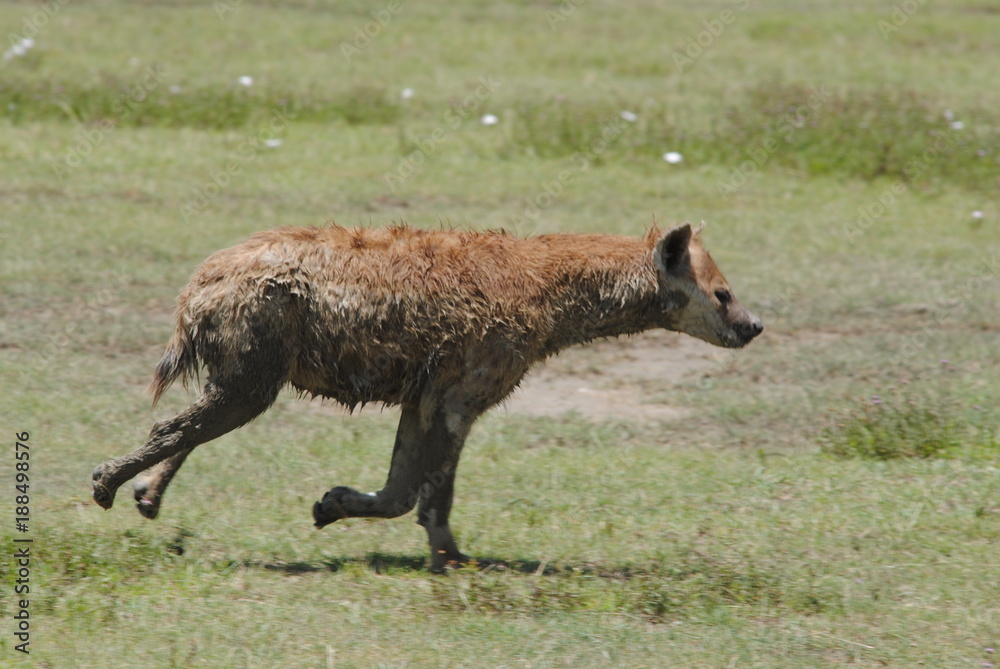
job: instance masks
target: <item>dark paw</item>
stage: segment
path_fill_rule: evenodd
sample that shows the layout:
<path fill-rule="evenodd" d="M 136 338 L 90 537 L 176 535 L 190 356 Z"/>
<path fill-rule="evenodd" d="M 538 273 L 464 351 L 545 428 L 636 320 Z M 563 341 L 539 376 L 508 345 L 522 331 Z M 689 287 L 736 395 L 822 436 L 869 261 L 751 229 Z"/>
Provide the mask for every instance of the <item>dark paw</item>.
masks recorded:
<path fill-rule="evenodd" d="M 105 465 L 103 464 L 95 468 L 92 474 L 92 478 L 93 498 L 98 505 L 105 509 L 110 509 L 113 505 L 116 491 L 106 486 L 102 481 L 104 478 Z"/>
<path fill-rule="evenodd" d="M 350 517 L 342 502 L 344 496 L 354 492 L 350 487 L 338 486 L 326 493 L 321 501 L 314 504 L 313 511 L 314 525 L 318 530 L 340 519 Z"/>
<path fill-rule="evenodd" d="M 160 505 L 159 497 L 151 498 L 147 495 L 149 488 L 149 479 L 140 477 L 133 482 L 133 494 L 134 498 L 137 503 L 137 509 L 142 516 L 151 520 L 157 517 Z"/>
<path fill-rule="evenodd" d="M 471 557 L 460 552 L 456 551 L 452 552 L 440 551 L 437 555 L 432 555 L 430 571 L 440 574 L 452 570 L 458 569 L 472 561 Z"/>

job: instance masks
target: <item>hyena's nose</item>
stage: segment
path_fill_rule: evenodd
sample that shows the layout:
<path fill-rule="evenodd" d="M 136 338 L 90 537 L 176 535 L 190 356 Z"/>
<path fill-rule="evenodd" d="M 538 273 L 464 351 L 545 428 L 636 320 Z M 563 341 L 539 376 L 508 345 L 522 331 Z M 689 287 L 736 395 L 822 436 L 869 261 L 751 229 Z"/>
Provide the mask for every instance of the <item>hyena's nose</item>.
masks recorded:
<path fill-rule="evenodd" d="M 763 325 L 759 317 L 752 316 L 747 321 L 741 322 L 737 328 L 737 331 L 744 344 L 748 343 L 763 331 Z"/>

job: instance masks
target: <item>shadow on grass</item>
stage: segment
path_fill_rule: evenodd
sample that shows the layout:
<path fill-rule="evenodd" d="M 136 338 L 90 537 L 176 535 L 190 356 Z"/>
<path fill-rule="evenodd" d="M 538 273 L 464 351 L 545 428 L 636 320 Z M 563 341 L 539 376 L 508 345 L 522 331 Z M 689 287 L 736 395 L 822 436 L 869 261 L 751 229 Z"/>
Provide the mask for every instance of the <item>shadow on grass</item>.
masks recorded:
<path fill-rule="evenodd" d="M 313 562 L 267 562 L 247 560 L 242 563 L 247 569 L 261 569 L 293 575 L 325 571 L 338 572 L 350 565 L 363 565 L 378 574 L 406 572 L 430 572 L 427 558 L 423 556 L 390 554 L 375 552 L 360 558 L 336 558 Z M 505 572 L 550 576 L 586 575 L 620 579 L 638 575 L 654 573 L 660 570 L 655 564 L 645 568 L 635 566 L 613 567 L 590 564 L 570 565 L 564 564 L 556 565 L 536 560 L 527 560 L 492 557 L 474 557 L 471 562 L 458 568 L 458 571 Z"/>
<path fill-rule="evenodd" d="M 647 564 L 605 565 L 586 563 L 552 565 L 544 561 L 481 557 L 456 570 L 455 581 L 431 580 L 433 605 L 444 610 L 547 615 L 553 611 L 609 611 L 632 615 L 648 621 L 664 621 L 692 615 L 703 616 L 723 608 L 751 606 L 760 611 L 782 607 L 808 614 L 842 609 L 841 594 L 818 587 L 815 580 L 776 570 L 773 564 L 757 564 L 748 560 L 714 559 L 689 551 L 664 560 L 652 559 Z M 287 574 L 346 570 L 348 578 L 362 568 L 386 575 L 429 574 L 424 556 L 371 553 L 363 557 L 292 563 L 246 562 L 244 568 L 278 571 Z"/>

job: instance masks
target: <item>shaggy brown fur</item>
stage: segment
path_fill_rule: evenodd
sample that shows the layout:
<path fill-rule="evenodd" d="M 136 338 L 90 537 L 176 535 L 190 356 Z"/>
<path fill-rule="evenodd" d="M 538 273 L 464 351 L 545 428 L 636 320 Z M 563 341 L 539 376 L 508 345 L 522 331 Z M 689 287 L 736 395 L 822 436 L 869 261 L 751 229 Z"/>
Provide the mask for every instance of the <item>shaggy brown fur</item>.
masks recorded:
<path fill-rule="evenodd" d="M 663 233 L 654 228 L 643 238 L 565 234 L 520 239 L 501 232 L 422 231 L 400 226 L 382 229 L 288 228 L 264 232 L 206 259 L 179 297 L 176 330 L 150 384 L 155 402 L 175 379 L 190 380 L 203 365 L 209 374 L 201 397 L 176 418 L 156 424 L 144 447 L 99 466 L 94 473 L 94 498 L 109 509 L 118 487 L 147 468 L 134 486 L 140 513 L 155 518 L 168 483 L 193 448 L 244 424 L 268 408 L 284 385 L 354 407 L 373 401 L 403 408 L 388 480 L 383 490 L 368 495 L 346 487 L 333 488 L 313 509 L 317 527 L 346 517 L 402 515 L 419 503 L 418 521 L 429 531 L 433 569 L 463 559 L 448 528 L 455 471 L 465 437 L 476 418 L 510 394 L 533 364 L 572 344 L 659 327 L 685 332 L 720 346 L 742 347 L 763 329 L 759 320 L 738 304 L 695 232 L 686 224 Z"/>

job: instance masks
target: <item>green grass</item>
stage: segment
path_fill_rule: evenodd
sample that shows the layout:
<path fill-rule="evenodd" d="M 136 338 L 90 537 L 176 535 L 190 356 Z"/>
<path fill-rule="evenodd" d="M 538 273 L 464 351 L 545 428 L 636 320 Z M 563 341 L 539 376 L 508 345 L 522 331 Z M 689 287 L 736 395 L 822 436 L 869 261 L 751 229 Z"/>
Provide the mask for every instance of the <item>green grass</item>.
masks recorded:
<path fill-rule="evenodd" d="M 825 427 L 819 437 L 822 451 L 839 458 L 859 457 L 886 460 L 912 457 L 921 458 L 950 457 L 965 445 L 970 455 L 979 449 L 993 458 L 1000 453 L 1000 446 L 994 436 L 996 417 L 979 405 L 964 407 L 932 384 L 942 381 L 946 393 L 951 385 L 939 378 L 912 383 L 904 379 L 900 388 L 890 384 L 884 394 L 873 394 L 834 419 L 832 424 Z M 948 361 L 942 361 L 950 371 L 955 371 Z"/>
<path fill-rule="evenodd" d="M 506 110 L 507 132 L 485 150 L 498 158 L 511 159 L 523 153 L 533 157 L 562 158 L 582 153 L 599 165 L 611 159 L 652 162 L 669 146 L 696 164 L 731 164 L 737 166 L 719 193 L 735 193 L 751 175 L 773 163 L 809 175 L 832 175 L 870 180 L 882 177 L 923 188 L 944 180 L 975 190 L 994 190 L 1000 150 L 1000 114 L 993 108 L 960 109 L 962 131 L 952 128 L 955 112 L 932 98 L 910 90 L 886 92 L 855 88 L 829 90 L 826 86 L 764 82 L 745 87 L 733 95 L 733 100 L 692 125 L 688 116 L 697 113 L 669 102 L 611 96 L 594 99 L 554 98 L 537 89 L 497 97 Z M 99 137 L 117 128 L 151 126 L 249 130 L 266 125 L 276 116 L 304 123 L 374 124 L 396 127 L 402 138 L 399 149 L 402 157 L 422 149 L 435 130 L 453 129 L 463 121 L 475 122 L 485 101 L 473 93 L 429 108 L 403 109 L 404 103 L 383 86 L 358 84 L 344 91 L 326 92 L 243 86 L 235 82 L 212 88 L 166 87 L 168 68 L 154 63 L 131 81 L 107 75 L 93 83 L 30 78 L 0 81 L 0 110 L 15 125 L 47 119 L 79 124 L 81 137 Z M 636 122 L 621 119 L 621 111 L 639 110 Z"/>
<path fill-rule="evenodd" d="M 79 667 L 797 667 L 983 667 L 996 661 L 1000 590 L 998 478 L 997 228 L 1000 103 L 991 56 L 1000 15 L 977 0 L 926 3 L 886 40 L 876 27 L 893 9 L 880 3 L 810 6 L 788 0 L 742 11 L 683 72 L 672 57 L 733 2 L 665 9 L 657 3 L 584 3 L 553 28 L 539 3 L 409 3 L 348 63 L 340 50 L 379 8 L 363 3 L 241 3 L 221 21 L 212 5 L 161 2 L 135 7 L 112 1 L 64 5 L 38 30 L 30 53 L 0 63 L 0 402 L 8 479 L 14 432 L 31 432 L 32 656 L 13 651 L 13 564 L 0 559 L 0 666 Z M 453 526 L 479 564 L 440 578 L 427 573 L 425 536 L 412 517 L 311 529 L 310 504 L 335 484 L 378 487 L 390 456 L 396 412 L 369 408 L 354 418 L 287 395 L 255 423 L 198 450 L 173 485 L 157 522 L 142 520 L 122 495 L 113 511 L 103 513 L 89 500 L 91 468 L 140 444 L 154 421 L 184 408 L 191 396 L 174 388 L 152 412 L 143 391 L 170 333 L 173 300 L 201 258 L 260 229 L 283 225 L 411 223 L 418 226 L 509 227 L 519 234 L 572 230 L 640 234 L 656 216 L 661 224 L 707 219 L 706 242 L 742 302 L 765 318 L 766 332 L 751 347 L 698 371 L 643 385 L 644 400 L 688 407 L 688 418 L 668 423 L 527 418 L 497 410 L 474 428 L 459 476 Z M 0 6 L 4 25 L 17 34 L 39 6 L 16 3 Z M 9 491 L 0 541 L 13 546 L 13 491 Z M 152 66 L 163 80 L 133 95 Z M 685 155 L 677 166 L 661 159 L 666 150 Z M 810 110 L 817 86 L 830 95 Z"/>

